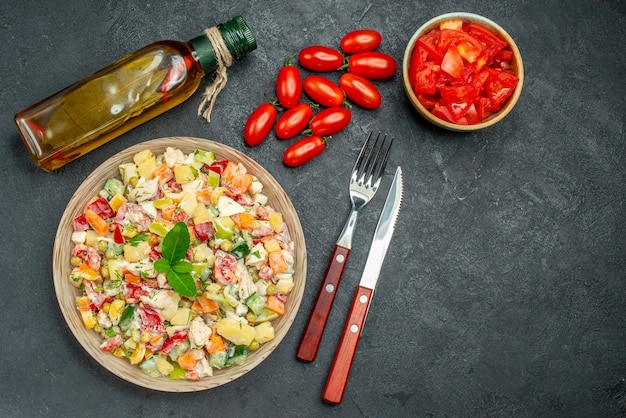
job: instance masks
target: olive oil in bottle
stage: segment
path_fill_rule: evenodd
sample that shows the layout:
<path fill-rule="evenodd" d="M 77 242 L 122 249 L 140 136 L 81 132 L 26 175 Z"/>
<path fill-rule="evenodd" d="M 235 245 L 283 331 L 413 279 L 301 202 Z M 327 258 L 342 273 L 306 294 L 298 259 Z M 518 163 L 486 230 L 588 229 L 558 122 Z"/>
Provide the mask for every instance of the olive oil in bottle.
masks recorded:
<path fill-rule="evenodd" d="M 229 21 L 207 30 L 206 33 L 187 42 L 161 41 L 146 46 L 122 58 L 53 95 L 17 113 L 15 117 L 15 124 L 26 146 L 37 165 L 46 171 L 52 171 L 183 102 L 197 90 L 204 75 L 217 71 L 225 71 L 224 62 L 229 63 L 256 48 L 256 40 L 244 20 L 238 16 Z"/>

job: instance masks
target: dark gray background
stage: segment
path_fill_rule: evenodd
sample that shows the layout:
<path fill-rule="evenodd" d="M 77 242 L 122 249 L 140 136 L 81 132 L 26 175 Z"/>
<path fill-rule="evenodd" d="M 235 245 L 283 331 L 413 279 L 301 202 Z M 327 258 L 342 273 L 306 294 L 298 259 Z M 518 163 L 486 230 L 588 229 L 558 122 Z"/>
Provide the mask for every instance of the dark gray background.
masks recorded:
<path fill-rule="evenodd" d="M 43 1 L 5 0 L 0 8 L 0 113 L 2 276 L 0 280 L 0 416 L 177 416 L 394 417 L 407 416 L 614 417 L 626 415 L 626 211 L 625 78 L 626 4 L 623 0 L 375 1 L 117 1 L 71 0 Z M 52 247 L 58 221 L 72 193 L 92 170 L 116 152 L 147 139 L 178 135 L 211 138 L 242 151 L 265 166 L 285 188 L 298 211 L 306 236 L 309 265 L 304 301 L 292 329 L 277 350 L 256 369 L 228 385 L 200 393 L 168 394 L 136 387 L 107 372 L 85 353 L 63 321 L 52 286 Z M 284 167 L 280 158 L 287 144 L 272 137 L 255 149 L 244 145 L 241 132 L 248 113 L 273 94 L 274 78 L 284 59 L 310 44 L 336 46 L 343 33 L 358 28 L 380 29 L 384 38 L 381 49 L 401 61 L 407 41 L 420 25 L 437 14 L 464 11 L 485 15 L 508 30 L 522 52 L 527 77 L 516 109 L 497 126 L 475 133 L 459 134 L 432 127 L 412 109 L 401 85 L 401 75 L 376 83 L 384 97 L 383 107 L 372 112 L 356 108 L 349 128 L 333 138 L 324 154 L 301 168 Z M 195 117 L 199 96 L 51 174 L 39 170 L 31 161 L 12 124 L 14 113 L 145 44 L 161 39 L 186 40 L 240 13 L 255 31 L 260 47 L 230 68 L 228 85 L 219 97 L 210 125 Z M 317 360 L 310 365 L 296 361 L 295 350 L 333 247 L 349 209 L 348 180 L 351 167 L 368 130 L 384 131 L 397 138 L 382 188 L 388 188 L 394 167 L 401 164 L 405 174 L 404 202 L 398 225 L 370 311 L 342 406 L 328 406 L 319 399 L 384 198 L 384 191 L 363 211 L 354 247 Z"/>

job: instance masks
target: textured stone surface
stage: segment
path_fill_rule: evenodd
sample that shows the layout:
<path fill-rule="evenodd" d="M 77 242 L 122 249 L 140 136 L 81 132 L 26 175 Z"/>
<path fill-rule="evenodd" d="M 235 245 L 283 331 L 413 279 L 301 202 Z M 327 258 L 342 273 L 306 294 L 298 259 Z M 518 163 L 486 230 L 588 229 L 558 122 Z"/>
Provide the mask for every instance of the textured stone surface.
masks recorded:
<path fill-rule="evenodd" d="M 626 414 L 626 222 L 625 75 L 626 3 L 620 0 L 556 2 L 534 0 L 468 1 L 207 1 L 83 1 L 27 2 L 6 0 L 0 12 L 0 113 L 2 194 L 0 226 L 5 242 L 0 258 L 4 273 L 0 281 L 1 359 L 0 416 L 226 416 L 339 416 L 343 417 L 454 416 L 622 416 Z M 224 386 L 201 394 L 165 394 L 138 388 L 110 374 L 89 357 L 68 331 L 56 303 L 51 277 L 51 253 L 57 224 L 72 193 L 89 173 L 115 152 L 146 139 L 178 135 L 212 138 L 242 151 L 263 164 L 284 186 L 299 213 L 307 241 L 309 268 L 304 300 L 292 329 L 278 349 L 254 371 Z M 411 108 L 402 88 L 401 75 L 377 83 L 385 104 L 375 112 L 355 108 L 350 128 L 334 137 L 323 155 L 301 168 L 289 169 L 280 162 L 286 144 L 272 137 L 256 148 L 247 148 L 240 137 L 244 121 L 253 108 L 273 95 L 273 80 L 284 58 L 311 44 L 337 45 L 341 35 L 355 28 L 375 28 L 383 33 L 382 49 L 400 61 L 411 33 L 430 17 L 457 9 L 489 16 L 511 33 L 523 55 L 527 80 L 515 111 L 494 128 L 470 134 L 451 133 L 429 125 Z M 195 116 L 199 96 L 51 174 L 42 172 L 31 162 L 12 124 L 12 114 L 133 50 L 158 39 L 185 39 L 241 13 L 256 33 L 260 47 L 230 69 L 228 85 L 219 98 L 210 125 Z M 362 213 L 354 247 L 317 360 L 309 365 L 295 360 L 296 347 L 333 246 L 349 210 L 348 176 L 363 139 L 372 128 L 397 138 L 382 188 L 389 187 L 394 166 L 401 165 L 405 174 L 405 197 L 398 225 L 368 317 L 342 406 L 323 405 L 320 396 L 385 195 L 381 192 Z"/>

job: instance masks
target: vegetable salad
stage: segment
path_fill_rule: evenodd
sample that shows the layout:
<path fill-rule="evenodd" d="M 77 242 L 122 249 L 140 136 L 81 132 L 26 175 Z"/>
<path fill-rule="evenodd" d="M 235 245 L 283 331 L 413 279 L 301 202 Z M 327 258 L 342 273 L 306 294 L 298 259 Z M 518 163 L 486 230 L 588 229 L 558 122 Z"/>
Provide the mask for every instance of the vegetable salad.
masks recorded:
<path fill-rule="evenodd" d="M 215 153 L 198 150 L 188 155 L 170 146 L 163 154 L 155 155 L 148 149 L 135 154 L 132 161 L 119 165 L 120 177 L 107 179 L 101 191 L 86 204 L 83 213 L 74 219 L 71 283 L 80 290 L 76 305 L 86 328 L 96 331 L 102 339 L 100 348 L 105 352 L 126 359 L 150 376 L 194 380 L 212 376 L 214 370 L 242 364 L 249 353 L 275 337 L 272 321 L 284 313 L 289 294 L 293 287 L 294 245 L 281 213 L 269 206 L 262 185 L 256 177 L 248 173 L 243 164 L 216 158 Z"/>

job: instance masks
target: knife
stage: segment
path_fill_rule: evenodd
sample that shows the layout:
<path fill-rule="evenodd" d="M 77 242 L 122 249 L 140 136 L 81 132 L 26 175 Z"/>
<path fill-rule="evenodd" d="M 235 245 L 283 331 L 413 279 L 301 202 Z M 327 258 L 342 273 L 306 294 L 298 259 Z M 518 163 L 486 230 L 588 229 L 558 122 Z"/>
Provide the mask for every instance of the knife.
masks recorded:
<path fill-rule="evenodd" d="M 394 231 L 401 204 L 403 189 L 402 167 L 398 167 L 396 171 L 374 234 L 368 257 L 347 318 L 339 345 L 329 373 L 322 397 L 325 402 L 336 404 L 341 403 L 354 357 L 382 265 Z"/>

